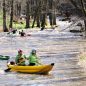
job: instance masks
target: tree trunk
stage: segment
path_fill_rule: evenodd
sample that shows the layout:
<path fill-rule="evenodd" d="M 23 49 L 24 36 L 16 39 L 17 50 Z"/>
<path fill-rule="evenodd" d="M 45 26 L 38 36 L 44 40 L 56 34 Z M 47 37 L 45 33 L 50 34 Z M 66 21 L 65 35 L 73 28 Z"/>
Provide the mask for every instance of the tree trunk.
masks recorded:
<path fill-rule="evenodd" d="M 85 30 L 84 28 L 85 32 L 84 36 L 86 37 L 86 19 L 84 19 Z"/>
<path fill-rule="evenodd" d="M 53 14 L 53 25 L 56 25 L 56 14 Z"/>
<path fill-rule="evenodd" d="M 35 12 L 33 16 L 34 16 L 34 20 L 32 24 L 32 29 L 34 26 L 36 20 L 37 24 L 37 27 L 40 27 L 40 18 L 41 6 L 41 0 L 38 0 L 38 4 L 36 0 L 36 5 L 37 5 L 35 9 Z"/>
<path fill-rule="evenodd" d="M 8 32 L 8 30 L 6 24 L 6 7 L 5 0 L 3 0 L 3 30 L 4 32 Z"/>
<path fill-rule="evenodd" d="M 17 16 L 19 17 L 21 13 L 21 3 L 19 1 L 17 4 Z"/>
<path fill-rule="evenodd" d="M 30 28 L 30 20 L 29 9 L 30 9 L 29 6 L 29 0 L 27 0 L 26 3 L 26 28 Z"/>
<path fill-rule="evenodd" d="M 32 28 L 34 28 L 34 26 L 36 19 L 36 14 L 35 12 L 34 19 L 32 24 Z"/>
<path fill-rule="evenodd" d="M 37 19 L 37 27 L 41 28 L 40 27 L 40 19 L 38 14 Z"/>
<path fill-rule="evenodd" d="M 10 19 L 10 23 L 9 27 L 12 28 L 13 28 L 13 0 L 11 2 L 11 8 Z"/>
<path fill-rule="evenodd" d="M 30 16 L 28 15 L 26 15 L 26 28 L 30 28 L 30 22 L 29 19 L 30 21 Z"/>
<path fill-rule="evenodd" d="M 56 25 L 56 14 L 55 13 L 56 9 L 55 11 L 56 5 L 56 1 L 55 0 L 51 0 L 49 4 L 52 5 L 50 7 L 51 11 L 49 15 L 49 19 L 51 27 L 52 25 Z"/>
<path fill-rule="evenodd" d="M 45 22 L 46 14 L 42 14 L 42 18 L 41 25 L 42 28 L 45 28 L 46 20 Z"/>
<path fill-rule="evenodd" d="M 50 23 L 51 27 L 52 25 L 56 25 L 56 14 L 54 14 L 50 13 L 49 18 Z"/>
<path fill-rule="evenodd" d="M 52 20 L 52 13 L 50 13 L 49 16 L 50 25 L 52 26 L 53 25 Z"/>
<path fill-rule="evenodd" d="M 36 20 L 37 22 L 37 27 L 41 27 L 40 26 L 39 22 L 40 24 L 39 19 L 39 13 L 38 15 L 39 11 L 39 6 L 38 6 L 35 11 L 34 18 L 34 20 L 32 24 L 32 29 L 34 26 Z"/>

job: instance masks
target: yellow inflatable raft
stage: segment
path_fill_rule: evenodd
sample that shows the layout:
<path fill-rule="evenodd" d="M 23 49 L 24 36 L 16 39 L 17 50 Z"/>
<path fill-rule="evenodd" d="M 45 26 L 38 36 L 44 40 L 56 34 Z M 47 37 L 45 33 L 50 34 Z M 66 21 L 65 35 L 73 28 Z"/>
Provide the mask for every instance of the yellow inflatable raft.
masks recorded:
<path fill-rule="evenodd" d="M 48 65 L 44 65 L 32 66 L 24 66 L 12 65 L 8 65 L 8 70 L 11 71 L 16 72 L 27 73 L 34 74 L 32 73 L 41 74 L 47 74 L 50 70 L 51 72 L 52 67 L 53 69 L 54 63 L 52 63 Z"/>

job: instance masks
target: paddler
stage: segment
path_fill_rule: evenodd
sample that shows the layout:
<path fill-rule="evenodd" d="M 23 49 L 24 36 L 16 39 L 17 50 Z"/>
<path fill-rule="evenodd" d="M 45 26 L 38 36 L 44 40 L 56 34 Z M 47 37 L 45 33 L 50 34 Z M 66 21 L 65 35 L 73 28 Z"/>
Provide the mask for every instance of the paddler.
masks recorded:
<path fill-rule="evenodd" d="M 31 52 L 30 56 L 27 58 L 29 61 L 29 65 L 32 66 L 36 65 L 41 64 L 39 61 L 38 56 L 37 58 L 36 50 L 34 48 Z"/>
<path fill-rule="evenodd" d="M 26 56 L 24 55 L 22 50 L 20 50 L 19 49 L 18 54 L 15 59 L 16 64 L 18 65 L 25 66 L 25 62 Z"/>

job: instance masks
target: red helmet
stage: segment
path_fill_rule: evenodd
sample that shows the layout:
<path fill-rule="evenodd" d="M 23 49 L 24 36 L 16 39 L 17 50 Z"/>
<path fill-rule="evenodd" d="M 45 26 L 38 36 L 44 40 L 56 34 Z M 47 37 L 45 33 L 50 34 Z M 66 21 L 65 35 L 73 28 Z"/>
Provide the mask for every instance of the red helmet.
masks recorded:
<path fill-rule="evenodd" d="M 24 51 L 20 50 L 19 49 L 18 53 L 22 53 Z"/>

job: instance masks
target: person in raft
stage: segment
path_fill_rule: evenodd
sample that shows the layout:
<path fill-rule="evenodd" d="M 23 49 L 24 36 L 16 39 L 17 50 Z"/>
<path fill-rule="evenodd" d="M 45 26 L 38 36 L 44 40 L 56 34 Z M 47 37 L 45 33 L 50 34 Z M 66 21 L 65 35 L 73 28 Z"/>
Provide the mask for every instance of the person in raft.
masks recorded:
<path fill-rule="evenodd" d="M 30 56 L 27 58 L 29 61 L 29 65 L 32 66 L 40 64 L 41 66 L 41 63 L 40 63 L 38 58 L 36 54 L 36 50 L 34 48 L 31 52 Z"/>
<path fill-rule="evenodd" d="M 15 59 L 15 63 L 18 65 L 22 66 L 26 66 L 25 65 L 26 56 L 24 55 L 22 50 L 20 50 L 19 49 L 18 54 Z"/>

